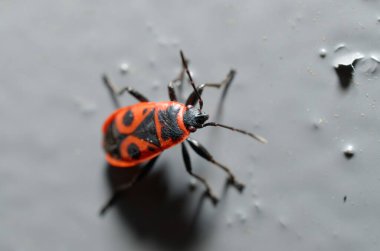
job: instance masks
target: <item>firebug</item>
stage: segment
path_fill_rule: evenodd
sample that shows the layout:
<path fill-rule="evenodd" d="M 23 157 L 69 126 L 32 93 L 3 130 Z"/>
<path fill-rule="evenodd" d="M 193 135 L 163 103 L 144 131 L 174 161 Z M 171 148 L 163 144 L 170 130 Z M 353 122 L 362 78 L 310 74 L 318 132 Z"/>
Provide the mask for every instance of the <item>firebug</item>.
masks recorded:
<path fill-rule="evenodd" d="M 135 176 L 127 183 L 115 189 L 113 195 L 100 211 L 103 215 L 109 207 L 114 204 L 121 194 L 129 189 L 137 182 L 147 175 L 162 152 L 167 149 L 181 143 L 183 158 L 187 172 L 205 186 L 207 195 L 215 205 L 218 200 L 205 179 L 193 172 L 189 154 L 185 142 L 200 156 L 219 167 L 227 173 L 229 183 L 236 187 L 239 191 L 243 191 L 244 185 L 238 181 L 230 170 L 226 166 L 215 160 L 205 147 L 196 140 L 190 137 L 190 134 L 208 126 L 220 127 L 244 134 L 264 143 L 268 142 L 264 138 L 243 130 L 214 122 L 206 122 L 210 116 L 202 111 L 203 103 L 201 95 L 205 87 L 223 88 L 227 89 L 231 83 L 236 73 L 234 69 L 230 71 L 224 80 L 219 83 L 207 83 L 196 86 L 189 70 L 187 61 L 181 51 L 182 70 L 178 77 L 169 83 L 168 87 L 169 101 L 151 102 L 143 95 L 131 87 L 117 88 L 111 83 L 106 75 L 103 76 L 103 82 L 109 90 L 117 108 L 105 121 L 102 128 L 103 136 L 103 145 L 106 160 L 111 166 L 119 168 L 130 168 L 147 162 Z M 178 101 L 175 89 L 176 82 L 183 82 L 186 73 L 193 90 L 184 104 Z M 130 106 L 120 107 L 118 97 L 127 91 L 140 102 Z"/>

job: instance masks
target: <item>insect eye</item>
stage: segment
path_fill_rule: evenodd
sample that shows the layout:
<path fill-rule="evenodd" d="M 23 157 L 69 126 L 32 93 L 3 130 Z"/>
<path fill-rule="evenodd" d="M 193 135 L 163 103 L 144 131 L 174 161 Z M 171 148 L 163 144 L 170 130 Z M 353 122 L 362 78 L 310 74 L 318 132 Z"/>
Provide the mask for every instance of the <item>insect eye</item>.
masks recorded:
<path fill-rule="evenodd" d="M 190 132 L 195 132 L 197 129 L 193 126 L 189 126 L 188 129 Z"/>

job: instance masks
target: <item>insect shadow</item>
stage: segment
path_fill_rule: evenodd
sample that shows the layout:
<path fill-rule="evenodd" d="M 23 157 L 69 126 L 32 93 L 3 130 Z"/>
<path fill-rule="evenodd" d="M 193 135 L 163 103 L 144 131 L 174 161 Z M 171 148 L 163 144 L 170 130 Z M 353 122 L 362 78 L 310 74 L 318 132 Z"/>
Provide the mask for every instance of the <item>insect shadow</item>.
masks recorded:
<path fill-rule="evenodd" d="M 186 250 L 191 249 L 207 236 L 207 231 L 201 231 L 205 227 L 200 218 L 202 209 L 206 196 L 197 197 L 198 201 L 194 207 L 194 194 L 185 189 L 180 193 L 173 194 L 171 184 L 166 175 L 166 168 L 167 164 L 159 162 L 148 176 L 136 184 L 121 197 L 111 210 L 117 210 L 121 218 L 122 224 L 127 228 L 128 232 L 133 231 L 138 239 L 152 241 L 166 250 Z M 128 180 L 138 171 L 137 168 L 114 168 L 106 163 L 106 176 L 108 180 L 109 186 L 113 189 L 124 183 Z"/>

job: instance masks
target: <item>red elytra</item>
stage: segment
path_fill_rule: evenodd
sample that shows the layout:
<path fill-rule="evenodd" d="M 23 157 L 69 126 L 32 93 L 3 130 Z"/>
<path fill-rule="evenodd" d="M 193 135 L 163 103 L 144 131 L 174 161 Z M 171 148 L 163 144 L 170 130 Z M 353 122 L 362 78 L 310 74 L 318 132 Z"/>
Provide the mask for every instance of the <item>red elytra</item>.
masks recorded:
<path fill-rule="evenodd" d="M 109 164 L 116 167 L 132 167 L 142 163 L 155 157 L 165 150 L 184 141 L 189 136 L 190 132 L 186 127 L 183 120 L 183 115 L 187 109 L 185 105 L 181 103 L 173 101 L 166 101 L 162 102 L 143 102 L 118 109 L 111 114 L 106 120 L 102 129 L 105 140 L 103 144 L 106 151 L 106 159 Z M 117 134 L 110 137 L 115 136 L 119 140 L 117 148 L 119 155 L 112 155 L 112 151 L 107 151 L 109 143 L 108 144 L 107 139 L 111 133 Z M 170 126 L 177 126 L 181 131 L 177 137 L 173 137 L 169 132 L 169 137 L 165 137 L 165 130 L 162 128 Z M 175 121 L 168 120 L 173 114 L 169 113 L 168 110 L 176 111 Z"/>

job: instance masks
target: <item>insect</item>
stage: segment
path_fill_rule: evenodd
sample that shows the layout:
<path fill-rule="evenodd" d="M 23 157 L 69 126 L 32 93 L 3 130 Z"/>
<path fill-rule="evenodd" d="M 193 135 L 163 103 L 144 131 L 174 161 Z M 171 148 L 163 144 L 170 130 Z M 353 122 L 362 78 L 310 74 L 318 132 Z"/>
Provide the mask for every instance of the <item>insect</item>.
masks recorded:
<path fill-rule="evenodd" d="M 200 156 L 223 170 L 227 173 L 229 184 L 233 185 L 240 191 L 244 190 L 244 185 L 238 181 L 228 167 L 215 160 L 205 147 L 189 135 L 200 129 L 211 126 L 224 128 L 247 135 L 265 144 L 265 139 L 250 132 L 214 122 L 206 122 L 210 116 L 202 111 L 203 103 L 201 95 L 205 87 L 223 88 L 227 89 L 235 75 L 235 71 L 231 70 L 225 79 L 219 83 L 205 83 L 196 87 L 189 70 L 187 61 L 181 50 L 180 55 L 182 63 L 182 70 L 178 77 L 169 83 L 168 92 L 170 101 L 156 102 L 151 102 L 143 95 L 131 87 L 125 87 L 119 90 L 110 82 L 106 75 L 102 76 L 104 83 L 110 92 L 115 104 L 118 108 L 106 120 L 102 127 L 103 135 L 103 145 L 106 161 L 112 166 L 120 168 L 129 168 L 147 162 L 135 176 L 127 183 L 116 188 L 112 196 L 99 213 L 104 214 L 116 201 L 122 193 L 126 191 L 148 174 L 163 151 L 178 144 L 181 144 L 183 158 L 187 172 L 204 185 L 206 194 L 215 205 L 218 201 L 206 180 L 193 172 L 190 158 L 185 141 Z M 186 73 L 193 90 L 184 104 L 179 102 L 174 88 L 176 82 L 183 81 Z M 121 108 L 117 97 L 127 92 L 137 99 L 139 103 Z M 195 107 L 198 103 L 199 108 Z"/>

